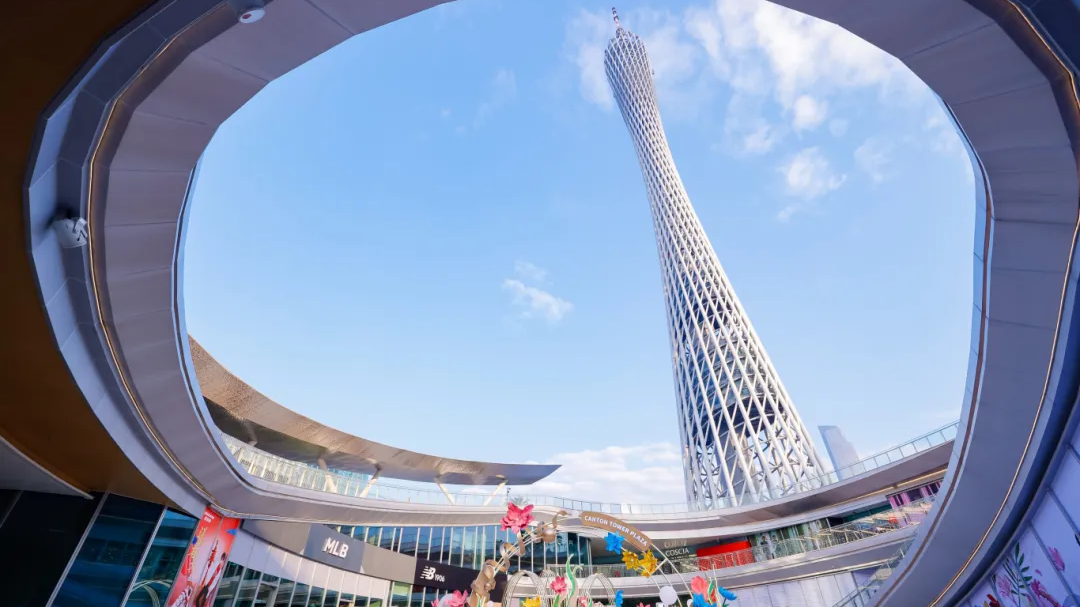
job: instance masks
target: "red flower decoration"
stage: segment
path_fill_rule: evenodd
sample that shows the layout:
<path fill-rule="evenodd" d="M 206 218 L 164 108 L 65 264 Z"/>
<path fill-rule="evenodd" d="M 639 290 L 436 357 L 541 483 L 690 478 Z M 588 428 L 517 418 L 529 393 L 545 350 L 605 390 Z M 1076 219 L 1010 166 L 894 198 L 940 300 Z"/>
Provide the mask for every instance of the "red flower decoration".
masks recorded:
<path fill-rule="evenodd" d="M 454 591 L 453 595 L 448 598 L 447 603 L 448 607 L 464 607 L 467 601 L 469 595 L 468 591 L 463 593 L 460 591 Z"/>
<path fill-rule="evenodd" d="M 567 586 L 566 579 L 560 576 L 561 577 L 557 577 L 552 581 L 550 586 L 552 591 L 560 595 L 565 594 L 567 590 Z"/>
<path fill-rule="evenodd" d="M 516 534 L 529 525 L 534 519 L 531 513 L 533 509 L 533 505 L 528 505 L 522 508 L 513 503 L 509 503 L 506 515 L 501 520 L 501 529 L 505 530 L 509 529 Z"/>

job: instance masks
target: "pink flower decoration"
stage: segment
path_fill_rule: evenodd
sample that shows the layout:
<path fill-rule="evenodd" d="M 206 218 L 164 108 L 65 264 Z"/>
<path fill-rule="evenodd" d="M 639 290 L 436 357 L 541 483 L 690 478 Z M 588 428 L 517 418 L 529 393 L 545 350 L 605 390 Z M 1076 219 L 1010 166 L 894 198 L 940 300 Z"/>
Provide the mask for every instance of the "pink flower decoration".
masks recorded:
<path fill-rule="evenodd" d="M 997 580 L 997 585 L 998 593 L 1003 599 L 1011 596 L 1012 590 L 1008 580 L 1003 577 L 999 577 Z"/>
<path fill-rule="evenodd" d="M 707 593 L 709 585 L 707 581 L 701 576 L 696 576 L 691 581 L 691 592 L 694 594 L 704 595 Z"/>
<path fill-rule="evenodd" d="M 557 577 L 552 581 L 550 586 L 551 590 L 560 595 L 565 594 L 567 590 L 567 586 L 566 579 L 560 576 L 561 577 Z"/>
<path fill-rule="evenodd" d="M 436 599 L 431 602 L 431 607 L 438 607 L 438 600 Z"/>
<path fill-rule="evenodd" d="M 636 606 L 639 607 L 650 607 L 642 603 L 638 602 L 640 603 Z"/>
<path fill-rule="evenodd" d="M 528 505 L 523 508 L 513 503 L 509 503 L 506 515 L 501 520 L 501 529 L 505 530 L 509 529 L 516 534 L 535 520 L 532 515 L 533 505 Z"/>
<path fill-rule="evenodd" d="M 1058 550 L 1052 547 L 1048 547 L 1048 552 L 1051 560 L 1055 568 L 1060 572 L 1064 572 L 1065 568 L 1064 562 Z"/>
<path fill-rule="evenodd" d="M 463 593 L 460 591 L 454 591 L 453 595 L 451 595 L 447 601 L 448 607 L 464 607 L 467 601 L 469 595 L 468 591 Z"/>

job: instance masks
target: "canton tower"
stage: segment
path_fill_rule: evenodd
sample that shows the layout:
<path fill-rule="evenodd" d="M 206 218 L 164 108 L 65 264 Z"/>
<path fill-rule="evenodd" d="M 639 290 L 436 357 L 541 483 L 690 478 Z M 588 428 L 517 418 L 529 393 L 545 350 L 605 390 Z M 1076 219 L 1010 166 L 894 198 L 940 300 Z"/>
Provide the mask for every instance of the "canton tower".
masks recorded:
<path fill-rule="evenodd" d="M 707 507 L 733 506 L 816 487 L 824 470 L 808 434 L 724 272 L 685 191 L 674 162 L 663 129 L 648 54 L 640 38 L 622 27 L 613 8 L 616 30 L 605 51 L 605 71 L 637 154 L 652 214 L 662 274 L 669 331 L 687 501 Z"/>

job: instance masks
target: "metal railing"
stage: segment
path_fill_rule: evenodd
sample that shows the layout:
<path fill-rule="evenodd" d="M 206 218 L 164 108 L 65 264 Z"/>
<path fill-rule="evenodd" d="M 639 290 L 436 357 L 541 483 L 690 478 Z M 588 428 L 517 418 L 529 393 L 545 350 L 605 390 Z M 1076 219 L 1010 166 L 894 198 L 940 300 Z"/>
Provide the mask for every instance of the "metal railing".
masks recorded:
<path fill-rule="evenodd" d="M 222 433 L 226 445 L 233 456 L 249 474 L 270 481 L 310 490 L 329 492 L 345 496 L 414 503 L 463 507 L 505 506 L 507 498 L 484 489 L 474 492 L 451 492 L 440 489 L 399 486 L 380 482 L 369 485 L 370 476 L 322 469 L 311 465 L 293 461 L 263 451 Z M 707 503 L 636 504 L 596 502 L 538 495 L 514 494 L 511 499 L 539 506 L 548 506 L 579 513 L 586 510 L 614 514 L 672 514 L 702 512 L 769 501 L 816 489 L 864 474 L 938 446 L 955 438 L 959 422 L 954 422 L 844 468 L 809 479 L 783 489 L 745 495 L 740 499 L 727 498 Z"/>
<path fill-rule="evenodd" d="M 914 535 L 905 541 L 896 553 L 876 569 L 867 582 L 837 602 L 833 607 L 868 607 L 872 602 L 873 596 L 884 582 L 891 576 L 909 550 L 914 540 Z"/>
<path fill-rule="evenodd" d="M 925 519 L 933 503 L 933 496 L 906 504 L 900 508 L 870 515 L 836 526 L 822 529 L 808 536 L 786 539 L 769 544 L 718 555 L 669 559 L 661 563 L 659 572 L 670 574 L 706 573 L 710 571 L 803 554 L 878 536 L 887 533 L 916 526 Z M 620 564 L 600 564 L 586 567 L 587 573 L 602 573 L 611 578 L 640 576 L 639 572 L 631 570 Z"/>

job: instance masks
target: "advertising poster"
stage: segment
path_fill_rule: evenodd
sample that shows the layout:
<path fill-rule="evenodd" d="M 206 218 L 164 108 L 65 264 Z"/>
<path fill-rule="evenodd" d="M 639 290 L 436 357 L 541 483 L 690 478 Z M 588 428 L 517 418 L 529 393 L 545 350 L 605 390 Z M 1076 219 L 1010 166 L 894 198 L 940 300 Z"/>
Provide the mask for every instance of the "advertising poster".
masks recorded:
<path fill-rule="evenodd" d="M 165 607 L 209 607 L 225 569 L 240 520 L 226 517 L 207 507 L 195 530 L 182 562 L 177 578 L 165 603 Z"/>

